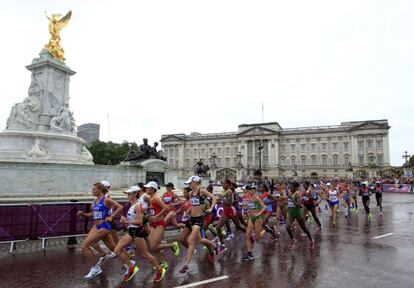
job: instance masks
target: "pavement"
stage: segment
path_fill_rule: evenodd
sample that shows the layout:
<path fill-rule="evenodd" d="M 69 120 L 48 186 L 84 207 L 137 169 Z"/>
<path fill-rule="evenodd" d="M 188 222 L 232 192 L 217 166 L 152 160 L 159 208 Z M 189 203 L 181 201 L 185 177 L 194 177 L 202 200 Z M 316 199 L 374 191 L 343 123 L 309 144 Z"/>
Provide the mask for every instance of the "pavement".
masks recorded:
<path fill-rule="evenodd" d="M 227 242 L 228 250 L 217 258 L 213 265 L 206 261 L 206 252 L 199 247 L 198 252 L 194 257 L 188 273 L 182 276 L 178 271 L 183 265 L 185 253 L 183 248 L 180 257 L 175 258 L 169 250 L 163 253 L 171 265 L 162 283 L 153 284 L 154 273 L 151 266 L 142 259 L 137 260 L 141 269 L 132 281 L 126 283 L 122 282 L 121 263 L 117 258 L 111 259 L 102 265 L 104 272 L 95 279 L 88 282 L 83 280 L 83 276 L 88 272 L 89 268 L 85 263 L 80 249 L 66 250 L 64 239 L 50 240 L 47 252 L 41 252 L 35 241 L 18 244 L 15 256 L 9 253 L 0 245 L 0 287 L 207 287 L 211 288 L 220 287 L 327 287 L 332 288 L 351 287 L 414 287 L 414 281 L 414 224 L 414 195 L 384 194 L 384 217 L 380 217 L 375 202 L 375 197 L 371 196 L 372 220 L 367 220 L 361 210 L 349 220 L 345 219 L 343 213 L 339 214 L 336 227 L 329 226 L 329 214 L 325 212 L 321 214 L 323 228 L 321 232 L 317 232 L 314 224 L 308 225 L 316 243 L 315 250 L 308 250 L 308 240 L 298 234 L 299 244 L 294 250 L 290 249 L 286 232 L 282 229 L 282 234 L 279 240 L 274 242 L 267 236 L 254 246 L 255 261 L 243 263 L 242 258 L 245 252 L 243 234 L 236 232 L 236 238 Z M 177 233 L 171 232 L 167 238 L 174 238 Z M 200 281 L 208 281 L 198 286 Z"/>

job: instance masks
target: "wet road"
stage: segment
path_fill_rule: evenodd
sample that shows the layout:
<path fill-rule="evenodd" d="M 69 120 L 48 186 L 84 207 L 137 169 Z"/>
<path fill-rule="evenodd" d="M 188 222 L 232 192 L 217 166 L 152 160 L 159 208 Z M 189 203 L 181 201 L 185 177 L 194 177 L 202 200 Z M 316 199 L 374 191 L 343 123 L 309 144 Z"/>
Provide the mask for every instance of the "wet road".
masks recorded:
<path fill-rule="evenodd" d="M 414 287 L 414 195 L 385 194 L 384 199 L 384 218 L 379 217 L 379 213 L 375 205 L 375 197 L 371 197 L 371 207 L 373 211 L 373 218 L 370 222 L 365 219 L 364 212 L 360 211 L 349 220 L 345 219 L 343 213 L 338 216 L 337 227 L 329 227 L 328 212 L 322 213 L 323 231 L 316 232 L 314 224 L 310 224 L 311 231 L 316 240 L 316 248 L 311 252 L 307 248 L 308 243 L 306 238 L 299 236 L 300 242 L 295 250 L 289 249 L 286 233 L 282 230 L 280 241 L 273 242 L 268 235 L 254 247 L 255 262 L 245 263 L 241 259 L 245 251 L 243 234 L 238 233 L 236 238 L 228 242 L 229 250 L 218 258 L 214 265 L 207 263 L 206 252 L 200 249 L 195 257 L 188 273 L 184 275 L 177 273 L 183 264 L 184 249 L 180 258 L 175 258 L 169 250 L 165 252 L 170 264 L 170 268 L 161 284 L 152 284 L 154 274 L 151 267 L 145 262 L 139 260 L 141 269 L 132 282 L 126 283 L 121 282 L 120 262 L 117 258 L 108 260 L 103 266 L 104 272 L 91 282 L 85 282 L 82 277 L 89 271 L 79 250 L 68 251 L 64 249 L 51 250 L 44 253 L 36 253 L 13 256 L 7 255 L 0 256 L 0 287 L 175 287 L 224 276 L 229 278 L 196 287 L 348 287 Z M 375 238 L 387 234 L 387 236 Z"/>

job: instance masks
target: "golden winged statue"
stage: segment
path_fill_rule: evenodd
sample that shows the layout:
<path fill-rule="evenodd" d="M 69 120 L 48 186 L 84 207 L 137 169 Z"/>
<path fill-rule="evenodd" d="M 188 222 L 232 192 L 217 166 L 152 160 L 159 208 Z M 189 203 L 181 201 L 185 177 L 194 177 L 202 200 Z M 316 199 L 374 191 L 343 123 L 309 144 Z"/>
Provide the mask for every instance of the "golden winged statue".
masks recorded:
<path fill-rule="evenodd" d="M 63 62 L 65 60 L 64 55 L 64 51 L 60 44 L 60 38 L 59 34 L 62 29 L 67 25 L 71 18 L 72 12 L 73 11 L 69 11 L 63 18 L 61 14 L 53 14 L 49 17 L 45 12 L 46 16 L 49 20 L 49 31 L 51 36 L 49 42 L 44 46 L 48 51 L 55 59 Z"/>

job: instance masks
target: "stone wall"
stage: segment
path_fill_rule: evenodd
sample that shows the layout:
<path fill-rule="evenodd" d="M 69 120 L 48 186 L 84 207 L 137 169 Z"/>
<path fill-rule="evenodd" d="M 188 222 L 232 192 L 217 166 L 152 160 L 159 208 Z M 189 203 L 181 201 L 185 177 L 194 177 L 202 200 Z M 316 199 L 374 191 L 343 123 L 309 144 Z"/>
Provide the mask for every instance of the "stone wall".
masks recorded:
<path fill-rule="evenodd" d="M 93 165 L 60 164 L 40 163 L 16 163 L 0 162 L 0 196 L 6 197 L 10 197 L 18 195 L 29 197 L 34 196 L 48 196 L 63 195 L 76 192 L 83 193 L 88 193 L 91 189 L 92 184 L 98 181 L 105 179 L 109 181 L 114 189 L 130 186 L 138 182 L 145 182 L 145 174 L 140 166 L 115 166 Z"/>

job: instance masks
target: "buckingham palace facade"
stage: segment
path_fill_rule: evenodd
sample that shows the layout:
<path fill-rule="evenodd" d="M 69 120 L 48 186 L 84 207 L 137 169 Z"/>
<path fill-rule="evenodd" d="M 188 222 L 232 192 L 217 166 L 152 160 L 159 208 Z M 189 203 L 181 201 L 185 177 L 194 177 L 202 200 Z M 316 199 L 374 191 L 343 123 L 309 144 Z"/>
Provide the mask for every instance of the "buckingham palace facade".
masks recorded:
<path fill-rule="evenodd" d="M 269 178 L 298 176 L 299 177 L 327 177 L 376 176 L 386 173 L 390 166 L 389 133 L 390 127 L 387 120 L 361 121 L 343 122 L 339 125 L 292 128 L 282 128 L 277 122 L 239 125 L 237 132 L 203 134 L 199 133 L 162 135 L 162 147 L 170 167 L 178 172 L 179 177 L 185 177 L 193 173 L 194 164 L 201 161 L 213 168 L 216 179 L 231 178 L 248 178 L 253 176 L 254 172 L 261 171 L 263 176 Z"/>

